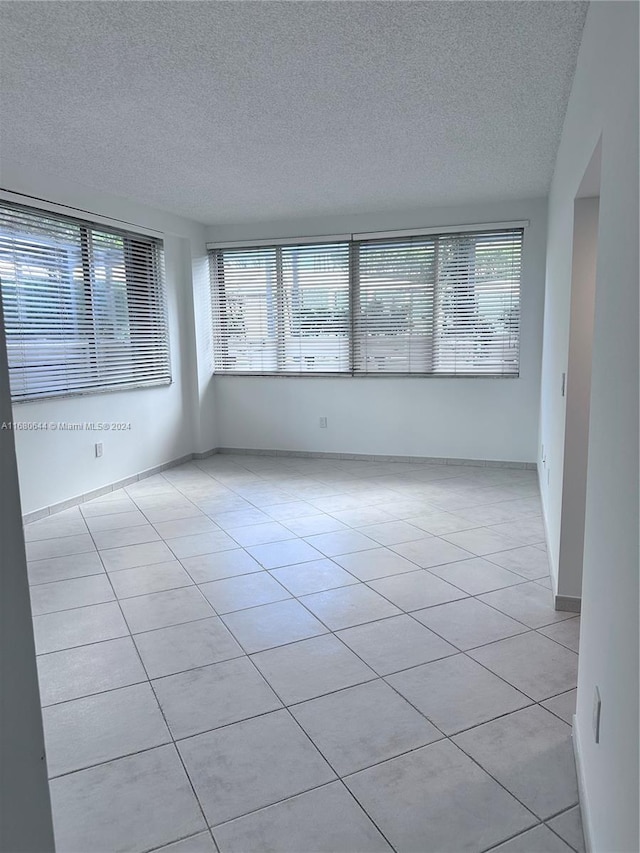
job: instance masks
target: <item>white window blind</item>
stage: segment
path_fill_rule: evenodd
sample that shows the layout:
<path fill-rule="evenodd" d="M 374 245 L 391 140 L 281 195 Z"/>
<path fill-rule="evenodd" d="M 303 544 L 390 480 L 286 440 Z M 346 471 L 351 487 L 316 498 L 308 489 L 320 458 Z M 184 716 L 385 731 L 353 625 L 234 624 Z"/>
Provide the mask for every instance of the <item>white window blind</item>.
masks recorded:
<path fill-rule="evenodd" d="M 337 243 L 216 249 L 212 252 L 212 287 L 215 323 L 215 372 L 258 373 L 324 373 L 456 376 L 517 376 L 519 372 L 519 307 L 523 227 L 503 227 L 480 231 L 352 240 Z"/>
<path fill-rule="evenodd" d="M 215 323 L 214 358 L 216 372 L 273 373 L 334 373 L 350 371 L 349 243 L 277 246 L 248 249 L 215 250 L 212 257 L 212 291 Z"/>
<path fill-rule="evenodd" d="M 29 400 L 50 396 L 75 394 L 167 383 L 171 381 L 166 311 L 162 272 L 162 244 L 159 240 L 5 202 L 0 204 L 0 277 L 6 332 L 12 399 Z"/>
<path fill-rule="evenodd" d="M 433 359 L 434 317 L 434 301 L 436 274 L 436 254 L 437 242 L 432 238 L 411 238 L 394 241 L 357 242 L 356 309 L 354 328 L 354 368 L 356 373 L 394 373 L 431 372 Z"/>

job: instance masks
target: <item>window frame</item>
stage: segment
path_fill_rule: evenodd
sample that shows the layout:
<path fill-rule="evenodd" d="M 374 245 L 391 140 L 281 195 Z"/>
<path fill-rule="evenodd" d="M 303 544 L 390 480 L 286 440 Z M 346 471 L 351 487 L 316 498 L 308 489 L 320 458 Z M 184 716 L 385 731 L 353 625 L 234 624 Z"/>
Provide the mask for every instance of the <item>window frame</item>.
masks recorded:
<path fill-rule="evenodd" d="M 60 365 L 52 362 L 53 373 L 50 385 L 44 390 L 33 390 L 26 381 L 25 392 L 17 395 L 11 390 L 12 404 L 18 404 L 168 386 L 173 382 L 168 305 L 164 265 L 164 241 L 157 237 L 108 224 L 0 198 L 0 243 L 10 247 L 12 242 L 11 231 L 3 231 L 3 220 L 9 221 L 14 209 L 18 237 L 25 238 L 26 252 L 35 252 L 46 244 L 45 221 L 56 221 L 61 229 L 67 224 L 78 229 L 78 241 L 81 275 L 78 291 L 82 296 L 80 300 L 74 297 L 74 308 L 70 321 L 76 329 L 74 337 L 61 339 L 60 352 L 67 355 L 84 334 L 88 357 L 88 367 L 71 374 L 71 382 L 86 379 L 85 383 L 77 387 L 67 387 L 57 374 Z M 116 360 L 128 351 L 131 361 L 129 368 L 132 379 L 128 381 L 105 382 L 106 355 L 98 350 L 111 340 L 107 337 L 101 338 L 97 328 L 99 321 L 98 310 L 95 306 L 100 286 L 96 276 L 93 241 L 95 235 L 118 238 L 122 243 L 122 261 L 124 290 L 127 296 L 126 310 L 127 342 L 113 349 Z M 19 373 L 29 368 L 10 364 L 10 337 L 17 337 L 16 345 L 21 346 L 23 323 L 17 315 L 20 281 L 14 281 L 16 297 L 16 322 L 11 326 L 5 305 L 4 317 L 9 373 L 14 369 Z M 151 378 L 139 378 L 150 361 L 161 375 Z M 149 295 L 141 300 L 139 292 L 146 274 Z M 113 301 L 116 292 L 112 282 L 102 296 L 102 302 L 110 294 Z M 58 249 L 70 256 L 76 245 L 70 242 Z M 149 335 L 149 329 L 153 329 L 149 343 L 140 349 L 139 343 L 141 336 Z M 43 231 L 29 230 L 39 218 L 43 223 Z M 50 311 L 60 300 L 51 299 L 44 303 Z M 43 341 L 34 340 L 33 347 L 46 347 Z M 46 309 L 42 317 L 44 326 L 49 316 Z M 120 379 L 126 375 L 123 368 L 116 378 Z M 50 271 L 56 272 L 59 265 L 50 265 Z M 0 298 L 4 298 L 0 276 Z M 148 270 L 144 276 L 140 271 L 142 266 Z M 145 246 L 143 261 L 140 246 Z M 81 312 L 78 307 L 80 301 L 84 307 Z M 43 269 L 48 264 L 44 258 Z"/>

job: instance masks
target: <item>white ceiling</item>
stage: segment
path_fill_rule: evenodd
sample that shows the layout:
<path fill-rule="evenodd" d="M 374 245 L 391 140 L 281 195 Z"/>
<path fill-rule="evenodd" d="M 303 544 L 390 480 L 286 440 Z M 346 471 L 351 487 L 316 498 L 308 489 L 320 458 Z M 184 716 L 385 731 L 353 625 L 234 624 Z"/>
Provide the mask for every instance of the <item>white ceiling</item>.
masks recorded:
<path fill-rule="evenodd" d="M 2 41 L 2 160 L 31 167 L 212 224 L 399 209 L 544 195 L 548 192 L 587 6 L 586 2 L 249 2 L 1 2 Z"/>

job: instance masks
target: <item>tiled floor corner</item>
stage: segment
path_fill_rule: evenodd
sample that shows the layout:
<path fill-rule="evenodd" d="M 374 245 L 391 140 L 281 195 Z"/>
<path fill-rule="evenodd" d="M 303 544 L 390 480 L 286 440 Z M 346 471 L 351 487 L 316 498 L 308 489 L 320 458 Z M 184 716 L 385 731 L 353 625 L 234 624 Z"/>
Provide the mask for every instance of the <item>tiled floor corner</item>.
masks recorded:
<path fill-rule="evenodd" d="M 521 469 L 226 454 L 185 464 L 25 527 L 57 853 L 147 853 L 384 853 L 567 853 L 584 851 L 570 729 L 575 703 L 579 617 L 553 610 L 535 472 Z"/>

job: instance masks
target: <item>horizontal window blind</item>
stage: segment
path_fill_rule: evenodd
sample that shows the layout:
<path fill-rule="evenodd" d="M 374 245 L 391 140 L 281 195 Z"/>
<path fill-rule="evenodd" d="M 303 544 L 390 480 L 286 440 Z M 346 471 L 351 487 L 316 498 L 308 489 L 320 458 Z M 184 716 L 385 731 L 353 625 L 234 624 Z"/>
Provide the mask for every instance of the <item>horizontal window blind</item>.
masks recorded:
<path fill-rule="evenodd" d="M 434 323 L 433 318 L 436 271 L 436 241 L 430 238 L 415 238 L 393 241 L 357 243 L 356 311 L 354 326 L 354 368 L 356 373 L 395 373 L 430 372 L 432 364 Z"/>
<path fill-rule="evenodd" d="M 519 305 L 523 230 L 502 231 L 467 235 L 446 235 L 438 238 L 435 326 L 433 372 L 440 375 L 517 375 L 519 371 Z"/>
<path fill-rule="evenodd" d="M 0 204 L 0 276 L 12 396 L 14 400 L 31 400 L 46 397 L 167 383 L 171 381 L 167 322 L 162 270 L 162 243 L 158 240 L 4 202 Z"/>
<path fill-rule="evenodd" d="M 214 360 L 216 372 L 273 373 L 332 373 L 350 370 L 349 243 L 279 246 L 248 249 L 216 250 L 212 258 L 212 291 L 215 323 Z"/>
<path fill-rule="evenodd" d="M 358 267 L 354 282 L 358 296 L 354 330 L 355 373 L 413 373 L 444 375 L 505 375 L 518 373 L 519 290 L 521 269 L 522 229 L 499 232 L 443 235 L 357 243 Z"/>
<path fill-rule="evenodd" d="M 237 373 L 325 373 L 457 376 L 517 376 L 519 372 L 519 308 L 523 227 L 436 234 L 343 241 L 338 243 L 289 245 L 214 250 L 211 254 L 215 333 L 215 371 Z"/>

